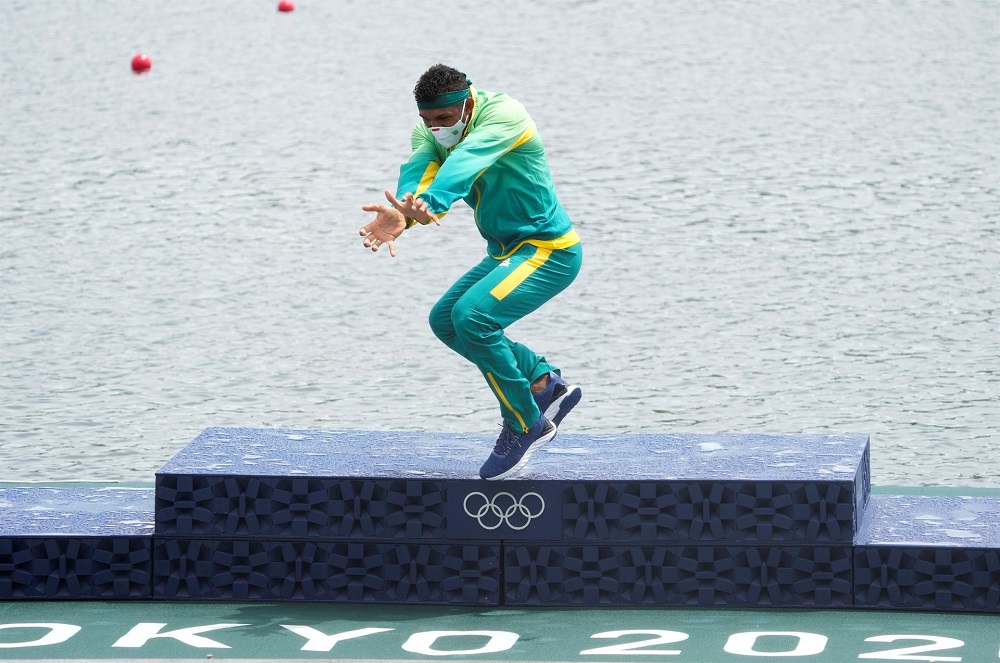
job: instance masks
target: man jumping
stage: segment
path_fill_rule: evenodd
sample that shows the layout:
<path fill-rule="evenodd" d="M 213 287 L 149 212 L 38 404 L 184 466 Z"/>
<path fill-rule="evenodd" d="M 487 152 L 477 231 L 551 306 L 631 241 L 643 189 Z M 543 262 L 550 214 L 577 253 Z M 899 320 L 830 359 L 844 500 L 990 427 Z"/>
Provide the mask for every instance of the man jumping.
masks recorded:
<path fill-rule="evenodd" d="M 411 135 L 412 154 L 401 168 L 396 193 L 385 191 L 387 202 L 364 205 L 363 210 L 376 213 L 375 219 L 360 229 L 364 246 L 377 252 L 384 244 L 395 257 L 397 241 L 403 231 L 417 224 L 438 223 L 460 197 L 473 209 L 475 222 L 487 245 L 487 256 L 454 283 L 430 311 L 432 332 L 446 345 L 478 367 L 499 404 L 504 423 L 495 448 L 479 472 L 483 479 L 499 480 L 517 473 L 534 453 L 556 435 L 558 425 L 581 398 L 581 389 L 563 380 L 559 369 L 525 346 L 507 338 L 505 328 L 535 310 L 567 287 L 581 270 L 582 246 L 569 217 L 557 199 L 543 145 L 533 122 L 521 104 L 505 94 L 477 90 L 461 71 L 438 63 L 418 79 L 414 94 L 420 118 Z"/>

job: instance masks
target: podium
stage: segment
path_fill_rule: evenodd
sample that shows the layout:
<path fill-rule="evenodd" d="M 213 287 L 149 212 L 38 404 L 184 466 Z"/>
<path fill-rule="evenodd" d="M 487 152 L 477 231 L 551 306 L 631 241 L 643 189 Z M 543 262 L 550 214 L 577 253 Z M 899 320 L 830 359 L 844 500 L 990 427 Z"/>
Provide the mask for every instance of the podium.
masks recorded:
<path fill-rule="evenodd" d="M 516 478 L 494 483 L 478 479 L 478 469 L 494 444 L 488 436 L 442 433 L 209 428 L 157 471 L 146 516 L 125 521 L 108 505 L 100 533 L 106 547 L 119 540 L 145 541 L 146 558 L 136 552 L 132 568 L 122 558 L 87 568 L 104 581 L 66 583 L 62 570 L 75 567 L 75 577 L 87 576 L 78 557 L 91 554 L 74 542 L 93 538 L 70 508 L 62 532 L 25 529 L 17 517 L 38 488 L 0 488 L 0 598 L 128 598 L 141 589 L 153 600 L 311 601 L 486 606 L 628 606 L 865 607 L 992 612 L 1000 609 L 1000 499 L 871 495 L 868 435 L 658 434 L 558 434 Z M 17 542 L 36 541 L 28 554 Z M 13 507 L 10 491 L 21 491 Z"/>

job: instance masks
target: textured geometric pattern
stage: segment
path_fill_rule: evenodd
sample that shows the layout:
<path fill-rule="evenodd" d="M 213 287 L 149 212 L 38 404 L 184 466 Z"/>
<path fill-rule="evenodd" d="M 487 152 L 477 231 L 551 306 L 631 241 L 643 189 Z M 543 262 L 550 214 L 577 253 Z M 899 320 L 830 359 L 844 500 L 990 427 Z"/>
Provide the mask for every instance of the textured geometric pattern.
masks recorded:
<path fill-rule="evenodd" d="M 850 547 L 742 547 L 708 546 L 686 547 L 650 546 L 571 546 L 516 545 L 505 547 L 505 604 L 632 605 L 643 604 L 704 606 L 851 606 L 853 598 L 852 563 Z"/>
<path fill-rule="evenodd" d="M 60 537 L 56 538 L 0 538 L 0 599 L 55 598 L 143 599 L 150 597 L 151 559 L 151 539 L 147 537 L 85 538 Z"/>
<path fill-rule="evenodd" d="M 500 566 L 499 545 L 448 545 L 307 541 L 192 540 L 157 538 L 155 543 L 153 597 L 174 599 L 289 600 L 366 602 L 437 603 L 495 605 L 499 603 Z"/>
<path fill-rule="evenodd" d="M 1000 550 L 986 550 L 946 548 L 871 547 L 859 546 L 854 552 L 856 590 L 855 603 L 856 607 L 899 608 L 952 611 L 1000 611 Z"/>
<path fill-rule="evenodd" d="M 300 537 L 396 539 L 441 538 L 445 528 L 445 483 L 440 481 L 267 477 L 183 476 L 159 475 L 156 486 L 156 531 L 158 535 L 257 537 Z"/>
<path fill-rule="evenodd" d="M 855 532 L 855 497 L 852 485 L 847 483 L 702 483 L 666 482 L 605 483 L 566 483 L 563 508 L 563 540 L 598 541 L 641 541 L 758 542 L 851 543 Z"/>

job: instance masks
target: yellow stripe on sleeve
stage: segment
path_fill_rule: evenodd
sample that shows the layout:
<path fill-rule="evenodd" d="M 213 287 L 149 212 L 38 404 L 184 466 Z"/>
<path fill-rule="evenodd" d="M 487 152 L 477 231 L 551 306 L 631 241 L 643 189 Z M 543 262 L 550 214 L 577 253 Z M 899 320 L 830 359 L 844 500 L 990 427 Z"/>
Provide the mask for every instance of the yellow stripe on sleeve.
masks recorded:
<path fill-rule="evenodd" d="M 441 164 L 435 161 L 428 162 L 428 164 L 418 184 L 417 189 L 414 193 L 414 197 L 417 197 L 428 189 L 433 182 L 440 168 Z M 417 223 L 421 223 L 422 225 L 426 225 L 431 222 L 419 222 L 414 219 L 407 218 L 407 228 L 410 228 Z M 437 215 L 440 220 L 447 212 L 447 211 Z"/>
<path fill-rule="evenodd" d="M 507 151 L 509 152 L 514 150 L 531 140 L 535 135 L 535 128 L 533 125 L 529 125 L 514 143 Z"/>
<path fill-rule="evenodd" d="M 414 192 L 414 196 L 418 196 L 429 188 L 440 168 L 440 164 L 435 161 L 428 162 L 428 164 L 421 178 L 416 191 Z"/>

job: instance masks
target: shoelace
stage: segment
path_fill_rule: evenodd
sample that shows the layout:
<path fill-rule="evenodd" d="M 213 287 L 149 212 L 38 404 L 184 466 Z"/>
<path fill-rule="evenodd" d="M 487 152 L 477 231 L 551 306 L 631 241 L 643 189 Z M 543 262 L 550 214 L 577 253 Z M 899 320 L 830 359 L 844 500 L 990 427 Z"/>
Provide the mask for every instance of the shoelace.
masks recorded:
<path fill-rule="evenodd" d="M 494 448 L 494 453 L 501 456 L 506 456 L 518 441 L 519 436 L 505 421 L 500 434 Z"/>

